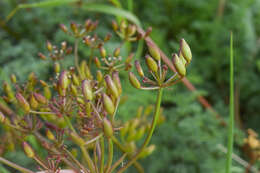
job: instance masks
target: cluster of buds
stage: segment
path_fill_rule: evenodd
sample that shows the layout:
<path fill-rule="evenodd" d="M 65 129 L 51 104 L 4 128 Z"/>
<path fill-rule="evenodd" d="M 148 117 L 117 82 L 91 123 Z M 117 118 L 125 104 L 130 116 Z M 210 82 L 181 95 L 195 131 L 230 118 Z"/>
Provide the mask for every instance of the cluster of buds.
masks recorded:
<path fill-rule="evenodd" d="M 145 76 L 144 72 L 138 60 L 135 61 L 135 65 L 138 75 L 142 78 L 143 86 L 133 72 L 129 72 L 129 78 L 130 82 L 135 88 L 140 89 L 149 90 L 162 88 L 170 86 L 177 83 L 178 82 L 186 75 L 186 69 L 187 65 L 191 62 L 192 56 L 191 51 L 189 46 L 184 39 L 181 39 L 179 53 L 177 54 L 173 54 L 172 62 L 176 70 L 176 73 L 171 76 L 170 78 L 166 79 L 168 70 L 168 66 L 164 64 L 162 64 L 161 55 L 161 54 L 158 48 L 152 45 L 151 43 L 147 42 L 148 49 L 150 54 L 147 54 L 145 57 L 146 64 L 153 79 L 151 79 L 147 76 Z"/>

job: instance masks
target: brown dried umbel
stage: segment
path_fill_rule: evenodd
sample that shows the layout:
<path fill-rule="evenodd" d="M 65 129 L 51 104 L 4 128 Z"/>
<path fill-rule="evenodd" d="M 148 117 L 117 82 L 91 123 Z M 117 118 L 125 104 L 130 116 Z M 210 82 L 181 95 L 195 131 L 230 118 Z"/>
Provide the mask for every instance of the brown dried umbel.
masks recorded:
<path fill-rule="evenodd" d="M 7 134 L 12 133 L 14 138 L 21 143 L 26 155 L 36 161 L 39 165 L 41 170 L 45 170 L 53 173 L 60 170 L 60 163 L 75 172 L 80 173 L 111 173 L 116 171 L 120 173 L 133 164 L 139 172 L 144 172 L 137 160 L 151 154 L 155 149 L 155 145 L 149 145 L 155 126 L 163 120 L 160 107 L 163 88 L 176 84 L 186 73 L 186 66 L 191 62 L 191 54 L 189 46 L 185 41 L 181 40 L 179 53 L 173 55 L 173 64 L 178 71 L 166 80 L 168 67 L 162 64 L 160 50 L 148 45 L 150 55 L 146 55 L 146 64 L 150 74 L 148 77 L 140 65 L 139 61 L 135 61 L 135 66 L 138 74 L 142 79 L 142 84 L 133 73 L 129 71 L 129 78 L 131 83 L 135 88 L 147 90 L 157 90 L 158 93 L 152 120 L 147 116 L 153 112 L 150 106 L 144 110 L 138 107 L 136 116 L 123 124 L 117 116 L 117 112 L 123 92 L 119 73 L 130 70 L 132 66 L 133 52 L 125 57 L 120 57 L 120 47 L 115 48 L 110 55 L 106 48 L 106 43 L 110 40 L 111 34 L 107 34 L 103 40 L 94 32 L 97 26 L 97 21 L 86 20 L 85 24 L 81 25 L 72 22 L 69 29 L 64 25 L 60 25 L 61 30 L 75 38 L 74 48 L 68 46 L 66 42 L 62 42 L 60 48 L 53 46 L 48 40 L 47 45 L 48 55 L 39 54 L 42 59 L 51 59 L 54 63 L 54 69 L 55 75 L 50 82 L 38 80 L 34 73 L 30 74 L 26 82 L 20 86 L 15 76 L 10 76 L 14 87 L 5 82 L 3 88 L 5 93 L 4 100 L 16 110 L 11 115 L 7 116 L 0 112 L 0 121 L 7 130 Z M 123 39 L 123 43 L 127 41 L 136 41 L 142 38 L 141 34 L 137 33 L 136 26 L 123 20 L 119 26 L 113 21 L 113 28 L 119 36 Z M 29 135 L 33 135 L 48 152 L 50 156 L 46 159 L 40 158 L 25 138 Z M 90 51 L 89 59 L 79 62 L 78 46 L 81 39 Z M 75 66 L 68 69 L 61 69 L 65 55 L 74 53 Z M 115 144 L 123 152 L 122 156 L 116 161 L 113 157 L 113 149 Z M 23 172 L 31 173 L 31 171 L 12 163 L 8 165 Z M 70 140 L 73 144 L 73 149 L 68 148 L 64 140 Z M 137 142 L 142 138 L 144 142 L 139 149 Z M 121 164 L 127 158 L 129 162 L 120 168 Z M 97 68 L 94 70 L 91 65 L 93 60 Z M 76 154 L 80 149 L 81 157 Z M 0 161 L 7 163 L 2 157 Z M 150 29 L 145 35 L 149 35 Z M 100 58 L 95 53 L 99 53 Z"/>

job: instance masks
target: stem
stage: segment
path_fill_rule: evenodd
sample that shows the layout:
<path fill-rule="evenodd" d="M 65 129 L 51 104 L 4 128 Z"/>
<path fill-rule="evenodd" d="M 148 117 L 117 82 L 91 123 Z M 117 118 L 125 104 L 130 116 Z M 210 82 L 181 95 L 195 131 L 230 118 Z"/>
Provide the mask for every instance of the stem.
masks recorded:
<path fill-rule="evenodd" d="M 117 162 L 113 165 L 112 166 L 108 171 L 108 173 L 112 173 L 114 170 L 115 169 L 121 164 L 119 163 L 122 163 L 127 155 L 126 153 L 122 155 Z"/>
<path fill-rule="evenodd" d="M 74 63 L 79 74 L 82 79 L 82 76 L 79 65 L 78 52 L 78 42 L 79 42 L 78 38 L 76 38 L 74 48 Z"/>
<path fill-rule="evenodd" d="M 71 123 L 69 118 L 66 116 L 64 116 L 64 118 L 67 124 L 71 130 L 75 133 L 77 133 L 75 129 Z"/>
<path fill-rule="evenodd" d="M 5 159 L 1 157 L 0 158 L 0 162 L 2 162 L 2 163 L 7 165 L 11 167 L 24 173 L 35 173 L 33 171 L 29 170 L 18 165 Z"/>
<path fill-rule="evenodd" d="M 107 163 L 108 161 L 106 169 L 106 173 L 108 173 L 110 168 L 112 164 L 113 158 L 113 142 L 111 138 L 109 138 L 108 141 L 109 146 L 108 147 L 108 159 Z"/>
<path fill-rule="evenodd" d="M 122 173 L 123 172 L 136 161 L 142 152 L 146 147 L 149 143 L 153 134 L 154 130 L 156 126 L 156 124 L 160 114 L 160 108 L 162 96 L 162 92 L 163 90 L 161 87 L 158 91 L 158 93 L 156 102 L 156 106 L 155 113 L 153 118 L 152 125 L 149 131 L 148 135 L 145 140 L 142 146 L 139 150 L 126 165 L 119 170 L 118 173 Z"/>
<path fill-rule="evenodd" d="M 100 163 L 101 161 L 100 166 L 100 173 L 103 173 L 104 169 L 104 151 L 105 153 L 104 148 L 104 137 L 102 136 L 100 140 L 101 148 L 101 158 Z"/>
<path fill-rule="evenodd" d="M 233 144 L 234 132 L 234 85 L 234 71 L 233 62 L 234 64 L 233 55 L 233 38 L 232 33 L 231 31 L 230 44 L 230 96 L 229 113 L 230 111 L 229 120 L 228 138 L 228 150 L 227 154 L 226 169 L 226 173 L 231 173 L 232 161 Z"/>
<path fill-rule="evenodd" d="M 89 169 L 91 173 L 95 173 L 95 167 L 93 162 L 90 157 L 88 152 L 87 151 L 84 146 L 80 146 L 80 148 L 82 152 L 84 160 L 87 162 Z"/>

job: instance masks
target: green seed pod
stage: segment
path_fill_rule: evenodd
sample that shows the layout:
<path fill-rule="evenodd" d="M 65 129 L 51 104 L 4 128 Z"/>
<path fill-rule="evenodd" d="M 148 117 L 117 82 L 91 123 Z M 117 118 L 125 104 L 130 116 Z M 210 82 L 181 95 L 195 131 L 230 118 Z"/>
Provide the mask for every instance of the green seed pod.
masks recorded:
<path fill-rule="evenodd" d="M 15 75 L 13 73 L 10 77 L 12 83 L 15 84 L 16 84 L 17 80 Z"/>
<path fill-rule="evenodd" d="M 113 129 L 112 125 L 108 119 L 106 118 L 104 118 L 103 123 L 103 130 L 106 137 L 109 138 L 113 136 Z"/>
<path fill-rule="evenodd" d="M 129 133 L 126 139 L 126 142 L 130 142 L 135 140 L 135 137 L 137 133 L 135 129 L 131 129 L 130 131 L 129 129 Z"/>
<path fill-rule="evenodd" d="M 118 29 L 118 23 L 117 25 L 116 21 L 113 20 L 112 23 L 112 27 L 114 31 L 117 31 Z"/>
<path fill-rule="evenodd" d="M 125 136 L 127 133 L 129 129 L 130 123 L 128 120 L 124 125 L 123 128 L 120 129 L 120 133 L 121 137 L 125 137 Z"/>
<path fill-rule="evenodd" d="M 99 68 L 101 67 L 101 63 L 98 58 L 99 57 L 95 57 L 94 60 L 94 62 L 98 69 Z"/>
<path fill-rule="evenodd" d="M 140 119 L 136 118 L 134 119 L 130 122 L 130 124 L 129 131 L 133 131 L 135 128 L 136 130 L 136 128 L 140 123 Z"/>
<path fill-rule="evenodd" d="M 30 101 L 30 105 L 33 109 L 37 109 L 39 105 L 39 104 L 33 95 L 31 95 L 30 98 L 29 103 Z"/>
<path fill-rule="evenodd" d="M 71 87 L 71 91 L 74 96 L 77 96 L 78 94 L 77 89 L 78 88 L 74 85 L 69 86 Z"/>
<path fill-rule="evenodd" d="M 146 128 L 145 126 L 141 126 L 143 127 L 139 128 L 136 134 L 134 139 L 136 140 L 140 140 L 144 135 Z"/>
<path fill-rule="evenodd" d="M 98 77 L 96 77 L 98 82 L 101 82 L 103 79 L 103 75 L 101 71 L 99 70 L 98 69 L 96 76 Z"/>
<path fill-rule="evenodd" d="M 10 85 L 6 82 L 4 80 L 3 85 L 3 89 L 5 93 L 8 97 L 9 102 L 10 101 L 14 99 L 14 94 L 13 90 L 12 90 Z"/>
<path fill-rule="evenodd" d="M 27 156 L 27 157 L 32 158 L 36 157 L 35 156 L 35 154 L 33 150 L 30 145 L 26 142 L 24 142 L 22 143 L 24 151 Z"/>
<path fill-rule="evenodd" d="M 82 98 L 78 97 L 76 98 L 78 99 L 76 99 L 79 104 L 84 104 L 85 102 Z"/>
<path fill-rule="evenodd" d="M 115 109 L 115 107 L 110 97 L 108 96 L 104 93 L 102 95 L 104 107 L 106 111 L 109 115 L 113 116 Z"/>
<path fill-rule="evenodd" d="M 72 77 L 72 81 L 74 85 L 79 86 L 80 84 L 79 79 L 73 72 Z"/>
<path fill-rule="evenodd" d="M 83 80 L 82 83 L 81 87 L 82 89 L 82 93 L 85 99 L 88 100 L 92 100 L 94 96 L 92 90 L 90 82 L 87 80 Z"/>
<path fill-rule="evenodd" d="M 113 81 L 109 75 L 106 75 L 104 78 L 109 91 L 110 91 L 115 98 L 118 98 L 119 94 L 118 89 Z"/>
<path fill-rule="evenodd" d="M 28 113 L 30 110 L 30 106 L 28 102 L 26 100 L 22 95 L 23 94 L 17 93 L 16 94 L 16 98 L 18 102 L 18 103 L 25 112 Z"/>
<path fill-rule="evenodd" d="M 135 66 L 140 77 L 144 77 L 144 73 L 139 61 L 137 59 L 135 62 Z"/>
<path fill-rule="evenodd" d="M 155 60 L 148 55 L 146 55 L 145 60 L 146 58 L 146 63 L 148 67 L 151 71 L 156 73 L 158 70 L 158 66 L 156 62 L 157 61 L 153 61 Z"/>
<path fill-rule="evenodd" d="M 136 26 L 134 25 L 129 25 L 127 28 L 127 33 L 129 37 L 133 36 L 136 32 Z"/>
<path fill-rule="evenodd" d="M 115 49 L 113 55 L 115 56 L 113 57 L 118 57 L 120 53 L 120 48 L 119 47 Z"/>
<path fill-rule="evenodd" d="M 0 123 L 3 123 L 5 120 L 5 116 L 0 110 Z"/>
<path fill-rule="evenodd" d="M 179 57 L 184 65 L 186 65 L 187 62 L 183 56 L 181 52 L 180 53 Z"/>
<path fill-rule="evenodd" d="M 78 34 L 78 27 L 76 23 L 75 22 L 71 22 L 70 27 L 71 25 L 71 30 L 72 30 L 74 34 Z"/>
<path fill-rule="evenodd" d="M 158 61 L 159 61 L 161 57 L 160 54 L 159 50 L 155 47 L 151 45 L 148 43 L 147 43 L 150 55 L 155 59 Z"/>
<path fill-rule="evenodd" d="M 134 87 L 138 89 L 142 88 L 141 87 L 141 85 L 139 81 L 136 77 L 132 72 L 129 72 L 129 78 L 130 82 L 132 85 Z"/>
<path fill-rule="evenodd" d="M 120 94 L 121 96 L 122 91 L 121 80 L 120 82 L 119 73 L 118 71 L 114 71 L 112 74 L 113 81 L 115 84 L 117 88 L 119 96 Z"/>
<path fill-rule="evenodd" d="M 47 100 L 44 96 L 38 93 L 35 93 L 34 91 L 33 95 L 37 101 L 41 104 L 47 104 L 48 101 Z"/>
<path fill-rule="evenodd" d="M 60 85 L 61 89 L 65 89 L 66 90 L 67 89 L 69 84 L 69 80 L 67 74 L 67 73 L 68 72 L 64 71 L 60 74 L 59 79 L 59 87 Z"/>
<path fill-rule="evenodd" d="M 49 52 L 50 51 L 51 52 L 53 48 L 51 43 L 48 41 L 46 42 L 46 46 Z"/>
<path fill-rule="evenodd" d="M 52 141 L 55 140 L 55 137 L 53 133 L 49 130 L 47 130 L 46 133 L 47 138 Z"/>
<path fill-rule="evenodd" d="M 156 146 L 152 144 L 152 145 L 149 146 L 143 150 L 139 157 L 140 158 L 144 158 L 152 154 L 152 153 L 156 148 Z"/>
<path fill-rule="evenodd" d="M 123 35 L 125 35 L 127 27 L 127 23 L 126 20 L 122 20 L 120 24 L 120 30 Z"/>
<path fill-rule="evenodd" d="M 180 44 L 180 49 L 183 56 L 189 65 L 190 61 L 191 63 L 192 58 L 192 54 L 189 46 L 185 40 L 183 39 L 181 39 Z"/>
<path fill-rule="evenodd" d="M 85 144 L 85 143 L 84 139 L 77 135 L 76 133 L 72 132 L 71 131 L 70 136 L 71 138 L 74 143 L 80 146 L 84 146 Z"/>
<path fill-rule="evenodd" d="M 107 57 L 106 56 L 106 51 L 104 47 L 103 46 L 99 48 L 100 53 L 103 58 Z"/>
<path fill-rule="evenodd" d="M 55 62 L 54 65 L 54 69 L 55 73 L 59 73 L 60 71 L 60 63 L 59 62 Z"/>
<path fill-rule="evenodd" d="M 47 86 L 43 88 L 44 92 L 43 90 L 45 98 L 49 100 L 50 98 L 51 100 L 52 95 L 51 91 L 49 87 L 50 86 Z"/>
<path fill-rule="evenodd" d="M 186 75 L 186 68 L 184 64 L 183 64 L 181 60 L 176 53 L 175 55 L 174 53 L 173 58 L 173 63 L 179 75 L 182 77 Z"/>

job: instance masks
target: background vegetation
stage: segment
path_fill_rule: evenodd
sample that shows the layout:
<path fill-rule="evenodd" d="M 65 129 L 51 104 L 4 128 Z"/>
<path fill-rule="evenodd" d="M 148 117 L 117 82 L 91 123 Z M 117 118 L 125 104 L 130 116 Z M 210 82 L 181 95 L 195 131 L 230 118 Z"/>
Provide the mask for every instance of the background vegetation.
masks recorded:
<path fill-rule="evenodd" d="M 146 29 L 149 25 L 154 29 L 150 36 L 168 56 L 177 51 L 179 38 L 185 38 L 190 45 L 194 58 L 188 72 L 188 78 L 197 89 L 197 92 L 191 92 L 182 84 L 166 91 L 164 95 L 163 104 L 166 121 L 158 128 L 152 141 L 157 147 L 153 155 L 142 161 L 146 172 L 153 173 L 167 172 L 172 173 L 203 173 L 210 172 L 223 173 L 225 168 L 225 154 L 219 149 L 219 145 L 227 145 L 227 128 L 220 123 L 216 116 L 202 106 L 196 99 L 199 94 L 205 96 L 222 118 L 227 122 L 228 116 L 229 74 L 229 34 L 232 29 L 234 35 L 235 79 L 235 114 L 236 118 L 235 153 L 248 162 L 252 160 L 248 155 L 243 144 L 243 140 L 249 127 L 259 133 L 260 111 L 260 84 L 259 80 L 260 68 L 259 50 L 260 46 L 260 10 L 260 0 L 232 0 L 228 1 L 222 0 L 195 0 L 159 0 L 125 1 L 121 0 L 121 4 L 124 9 L 131 11 L 137 16 Z M 80 4 L 74 5 L 64 5 L 56 7 L 20 9 L 8 23 L 3 23 L 6 17 L 18 4 L 36 2 L 32 0 L 0 0 L 0 85 L 4 80 L 9 81 L 9 75 L 15 73 L 21 82 L 34 70 L 39 78 L 47 79 L 52 72 L 52 64 L 42 61 L 38 58 L 37 53 L 46 51 L 45 45 L 46 39 L 58 43 L 64 40 L 70 40 L 70 38 L 64 35 L 58 26 L 61 22 L 68 25 L 72 20 L 82 24 L 88 18 L 99 19 L 99 34 L 104 36 L 111 27 L 111 21 L 115 17 L 99 13 L 89 12 L 81 8 Z M 121 106 L 120 115 L 126 119 L 132 116 L 139 105 L 147 106 L 154 102 L 155 96 L 148 92 L 138 92 L 130 86 L 125 76 L 124 84 L 125 90 L 128 94 L 127 104 Z M 14 151 L 11 146 L 8 152 L 0 153 L 22 165 L 33 167 L 32 161 L 24 159 L 23 152 Z M 245 172 L 245 168 L 235 162 L 233 170 L 240 173 Z M 84 47 L 80 47 L 81 53 L 80 59 L 86 59 L 90 52 L 85 52 Z M 112 1 L 98 0 L 93 3 L 99 3 L 113 5 Z M 64 66 L 71 64 L 73 60 L 68 58 L 64 61 Z M 9 171 L 0 165 L 0 172 L 9 172 Z M 118 44 L 116 38 L 110 45 Z M 92 1 L 81 0 L 86 4 Z M 127 46 L 123 51 L 128 51 Z M 260 165 L 255 163 L 256 168 Z M 137 58 L 142 59 L 143 55 Z"/>

